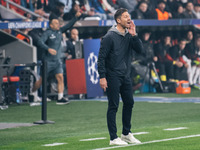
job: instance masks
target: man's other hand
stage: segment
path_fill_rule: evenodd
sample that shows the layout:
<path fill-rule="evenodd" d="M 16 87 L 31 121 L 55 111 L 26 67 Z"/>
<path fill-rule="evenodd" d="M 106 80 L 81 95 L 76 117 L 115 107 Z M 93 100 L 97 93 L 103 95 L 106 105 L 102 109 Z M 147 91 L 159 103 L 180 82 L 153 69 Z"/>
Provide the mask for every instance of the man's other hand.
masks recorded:
<path fill-rule="evenodd" d="M 49 48 L 48 51 L 51 55 L 56 55 L 57 53 L 57 51 L 55 49 Z"/>
<path fill-rule="evenodd" d="M 100 83 L 101 89 L 102 87 L 105 92 L 107 90 L 105 89 L 109 86 L 107 86 L 107 82 L 106 78 L 102 78 L 100 79 Z"/>

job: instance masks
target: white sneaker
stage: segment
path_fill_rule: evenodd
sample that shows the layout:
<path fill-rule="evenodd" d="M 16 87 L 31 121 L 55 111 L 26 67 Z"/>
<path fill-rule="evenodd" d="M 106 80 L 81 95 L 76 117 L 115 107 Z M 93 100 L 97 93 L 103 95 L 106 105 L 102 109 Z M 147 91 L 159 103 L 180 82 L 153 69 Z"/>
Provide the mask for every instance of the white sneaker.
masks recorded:
<path fill-rule="evenodd" d="M 128 143 L 124 141 L 122 141 L 119 137 L 113 140 L 110 140 L 110 145 L 128 145 Z"/>
<path fill-rule="evenodd" d="M 121 137 L 121 141 L 122 140 L 128 143 L 135 144 L 141 144 L 141 142 L 137 139 L 134 137 L 132 133 L 127 134 L 129 135 L 123 135 L 122 133 Z"/>
<path fill-rule="evenodd" d="M 50 102 L 51 100 L 51 98 L 50 100 L 47 96 L 47 102 Z"/>
<path fill-rule="evenodd" d="M 38 96 L 37 97 L 37 101 L 35 102 L 41 102 L 42 100 L 42 98 Z M 47 97 L 46 100 L 47 98 L 47 102 L 50 102 L 52 100 Z"/>

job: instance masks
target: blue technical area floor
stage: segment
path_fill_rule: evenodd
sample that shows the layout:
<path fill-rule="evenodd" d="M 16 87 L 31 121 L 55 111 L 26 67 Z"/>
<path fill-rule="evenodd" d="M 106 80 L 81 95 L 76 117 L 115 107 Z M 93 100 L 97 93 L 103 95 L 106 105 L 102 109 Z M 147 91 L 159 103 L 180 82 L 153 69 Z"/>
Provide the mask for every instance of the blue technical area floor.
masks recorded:
<path fill-rule="evenodd" d="M 174 103 L 172 102 L 177 103 L 181 102 L 196 103 L 200 103 L 200 96 L 199 98 L 193 97 L 195 98 L 174 98 L 158 97 L 140 97 L 134 96 L 134 100 L 137 102 L 147 102 L 162 103 Z M 107 97 L 105 96 L 101 98 L 89 99 L 84 99 L 89 101 L 92 100 L 107 101 Z"/>
<path fill-rule="evenodd" d="M 164 102 L 168 103 L 177 102 L 175 103 L 180 102 L 185 102 L 196 103 L 200 103 L 200 98 L 172 98 L 158 97 L 135 97 L 135 99 L 134 97 L 135 101 L 141 101 L 156 102 Z"/>

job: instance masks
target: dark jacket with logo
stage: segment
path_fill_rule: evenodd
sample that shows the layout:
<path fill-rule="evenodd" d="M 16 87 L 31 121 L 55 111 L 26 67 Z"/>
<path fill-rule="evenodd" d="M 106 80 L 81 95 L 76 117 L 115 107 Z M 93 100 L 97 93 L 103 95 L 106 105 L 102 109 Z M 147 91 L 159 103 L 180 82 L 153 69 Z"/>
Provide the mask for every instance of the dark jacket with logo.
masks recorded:
<path fill-rule="evenodd" d="M 127 29 L 125 34 L 124 35 L 117 30 L 115 26 L 114 25 L 102 39 L 98 58 L 98 71 L 101 79 L 107 76 L 126 76 L 130 75 L 131 66 L 132 54 L 132 50 L 134 50 L 138 53 L 144 53 L 143 50 L 143 46 L 141 40 L 136 36 L 134 36 L 134 37 L 129 34 Z"/>
<path fill-rule="evenodd" d="M 38 46 L 44 50 L 45 50 L 45 56 L 44 56 L 47 61 L 55 60 L 59 60 L 60 58 L 62 46 L 61 45 L 62 37 L 62 33 L 71 28 L 77 20 L 77 18 L 73 18 L 69 23 L 64 26 L 59 29 L 61 30 L 54 30 L 50 28 L 44 32 L 41 38 L 42 39 L 38 41 Z M 49 48 L 55 49 L 57 52 L 57 54 L 55 55 L 51 55 L 48 51 Z"/>

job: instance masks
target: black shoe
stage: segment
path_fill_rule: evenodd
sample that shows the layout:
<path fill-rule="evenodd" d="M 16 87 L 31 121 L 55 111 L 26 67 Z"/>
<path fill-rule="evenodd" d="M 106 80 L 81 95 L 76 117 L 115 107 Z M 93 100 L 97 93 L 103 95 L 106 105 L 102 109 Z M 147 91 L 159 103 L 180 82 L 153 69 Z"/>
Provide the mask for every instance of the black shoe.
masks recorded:
<path fill-rule="evenodd" d="M 62 105 L 69 104 L 71 102 L 68 100 L 69 99 L 64 97 L 61 99 L 56 101 L 58 102 L 55 104 Z"/>

